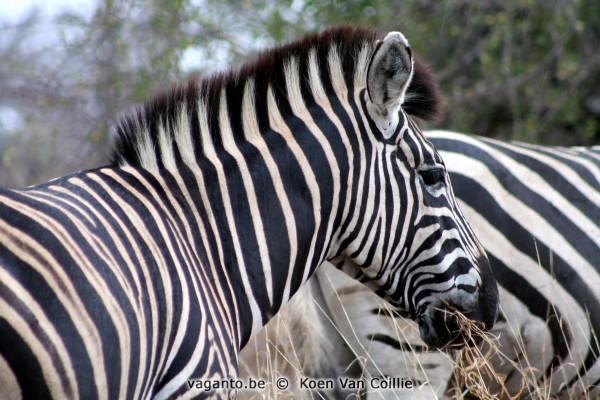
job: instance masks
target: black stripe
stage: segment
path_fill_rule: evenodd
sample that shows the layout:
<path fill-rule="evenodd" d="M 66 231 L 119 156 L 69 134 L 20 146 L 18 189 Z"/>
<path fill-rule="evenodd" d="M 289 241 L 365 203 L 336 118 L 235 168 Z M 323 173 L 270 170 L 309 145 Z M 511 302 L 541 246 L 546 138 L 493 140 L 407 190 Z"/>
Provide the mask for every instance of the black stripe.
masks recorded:
<path fill-rule="evenodd" d="M 426 353 L 432 351 L 426 346 L 412 344 L 405 342 L 401 342 L 394 338 L 384 334 L 370 334 L 367 336 L 367 340 L 381 343 L 386 345 L 396 350 L 418 353 Z"/>

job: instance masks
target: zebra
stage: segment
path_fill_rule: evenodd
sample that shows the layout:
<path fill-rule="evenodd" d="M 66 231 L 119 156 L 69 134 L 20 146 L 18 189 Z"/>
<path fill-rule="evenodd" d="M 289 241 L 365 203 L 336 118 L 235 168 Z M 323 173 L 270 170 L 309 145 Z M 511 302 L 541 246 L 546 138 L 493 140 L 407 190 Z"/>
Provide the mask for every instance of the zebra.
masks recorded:
<path fill-rule="evenodd" d="M 503 386 L 493 378 L 486 382 L 490 392 L 512 397 L 520 394 L 534 398 L 595 398 L 600 395 L 600 227 L 600 147 L 550 147 L 508 142 L 444 131 L 428 131 L 426 135 L 446 161 L 457 199 L 485 248 L 500 288 L 501 311 L 493 331 L 504 356 L 495 355 L 488 360 L 498 375 L 506 377 Z M 412 324 L 398 317 L 374 297 L 329 265 L 321 268 L 285 314 L 290 324 L 305 329 L 320 329 L 326 331 L 322 338 L 346 343 L 358 359 L 364 360 L 364 373 L 368 376 L 386 375 L 409 378 L 421 385 L 413 391 L 401 390 L 385 393 L 373 393 L 367 398 L 438 398 L 444 395 L 456 364 L 447 355 L 425 348 Z M 311 365 L 310 375 L 321 376 L 345 374 L 349 350 L 338 344 L 335 351 L 329 351 L 325 360 L 332 364 Z M 327 317 L 317 308 L 306 307 L 314 294 Z M 523 392 L 523 370 L 530 382 Z M 306 347 L 325 345 L 318 343 L 307 343 Z M 300 347 L 298 354 L 310 353 Z M 336 359 L 347 361 L 335 365 Z M 327 319 L 336 323 L 335 330 Z M 545 389 L 545 395 L 535 388 Z"/>
<path fill-rule="evenodd" d="M 153 98 L 118 122 L 112 163 L 20 190 L 0 189 L 0 398 L 234 398 L 238 388 L 222 383 L 238 377 L 238 353 L 325 261 L 344 264 L 347 272 L 420 324 L 423 341 L 435 347 L 463 343 L 453 309 L 491 329 L 497 315 L 498 291 L 484 251 L 462 215 L 453 196 L 442 159 L 409 116 L 433 117 L 439 107 L 438 91 L 431 70 L 414 58 L 407 41 L 399 31 L 383 36 L 372 28 L 334 27 L 265 51 L 241 67 L 177 86 Z"/>

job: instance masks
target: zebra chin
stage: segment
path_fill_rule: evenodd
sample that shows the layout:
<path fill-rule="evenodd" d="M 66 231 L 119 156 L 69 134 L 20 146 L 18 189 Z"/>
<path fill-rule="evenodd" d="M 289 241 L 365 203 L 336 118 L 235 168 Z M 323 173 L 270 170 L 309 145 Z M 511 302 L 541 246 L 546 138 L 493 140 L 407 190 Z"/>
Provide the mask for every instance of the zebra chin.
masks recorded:
<path fill-rule="evenodd" d="M 457 296 L 458 301 L 450 301 L 446 299 L 430 304 L 425 311 L 415 319 L 418 324 L 421 338 L 429 347 L 443 349 L 457 349 L 476 344 L 481 341 L 481 333 L 491 330 L 497 318 L 499 309 L 499 296 L 496 282 L 486 257 L 481 257 L 477 261 L 481 274 L 481 284 L 476 292 L 473 301 L 465 303 L 463 294 Z"/>

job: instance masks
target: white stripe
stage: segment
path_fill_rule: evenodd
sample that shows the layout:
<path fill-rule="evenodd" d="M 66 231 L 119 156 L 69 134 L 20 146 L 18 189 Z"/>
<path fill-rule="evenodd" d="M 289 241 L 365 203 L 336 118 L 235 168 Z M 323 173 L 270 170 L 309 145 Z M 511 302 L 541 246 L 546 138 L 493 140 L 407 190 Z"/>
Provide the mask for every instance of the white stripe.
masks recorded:
<path fill-rule="evenodd" d="M 0 398 L 16 400 L 21 400 L 23 395 L 17 378 L 10 367 L 8 363 L 2 355 L 0 355 Z M 75 392 L 73 396 L 78 396 Z M 75 399 L 78 397 L 72 397 Z"/>
<path fill-rule="evenodd" d="M 200 138 L 203 154 L 210 160 L 216 159 L 216 152 L 214 146 L 213 140 L 211 134 L 208 129 L 208 119 L 207 104 L 205 99 L 201 98 L 198 101 L 198 105 L 197 109 L 200 131 Z"/>
<path fill-rule="evenodd" d="M 174 133 L 174 139 L 182 159 L 185 164 L 192 165 L 196 163 L 196 157 L 194 151 L 194 146 L 191 134 L 191 128 L 189 122 L 189 117 L 185 107 L 182 105 L 178 114 L 177 127 Z"/>
<path fill-rule="evenodd" d="M 138 154 L 138 158 L 141 162 L 141 166 L 146 169 L 150 170 L 154 170 L 158 168 L 158 164 L 149 131 L 144 121 L 140 122 L 136 117 L 135 124 L 135 129 L 137 133 L 139 140 L 138 144 L 135 149 Z"/>
<path fill-rule="evenodd" d="M 161 156 L 161 160 L 164 168 L 168 170 L 175 170 L 177 167 L 173 150 L 172 146 L 172 142 L 169 131 L 165 129 L 162 119 L 159 121 L 158 134 L 159 144 L 159 148 Z"/>

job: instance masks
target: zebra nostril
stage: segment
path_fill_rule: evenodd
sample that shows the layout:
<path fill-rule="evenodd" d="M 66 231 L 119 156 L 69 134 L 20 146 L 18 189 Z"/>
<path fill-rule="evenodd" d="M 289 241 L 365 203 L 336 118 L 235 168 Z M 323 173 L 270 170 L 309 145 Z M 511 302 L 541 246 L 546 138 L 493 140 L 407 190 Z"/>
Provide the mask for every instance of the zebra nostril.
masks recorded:
<path fill-rule="evenodd" d="M 482 283 L 479 294 L 478 311 L 480 315 L 474 315 L 475 318 L 483 323 L 486 330 L 491 330 L 493 327 L 497 318 L 499 310 L 499 294 L 498 289 L 492 270 L 486 257 L 480 257 L 478 260 L 478 265 L 480 266 Z"/>

